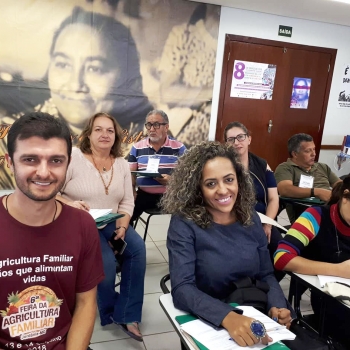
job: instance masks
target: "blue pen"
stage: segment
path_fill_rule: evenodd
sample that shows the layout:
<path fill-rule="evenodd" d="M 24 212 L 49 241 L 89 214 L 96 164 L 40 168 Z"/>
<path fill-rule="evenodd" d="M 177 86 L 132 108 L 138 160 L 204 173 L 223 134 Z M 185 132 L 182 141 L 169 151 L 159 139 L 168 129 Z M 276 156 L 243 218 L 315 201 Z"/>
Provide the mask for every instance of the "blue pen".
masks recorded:
<path fill-rule="evenodd" d="M 276 331 L 279 330 L 286 329 L 286 326 L 280 325 L 281 326 L 277 326 L 266 330 L 266 332 Z"/>

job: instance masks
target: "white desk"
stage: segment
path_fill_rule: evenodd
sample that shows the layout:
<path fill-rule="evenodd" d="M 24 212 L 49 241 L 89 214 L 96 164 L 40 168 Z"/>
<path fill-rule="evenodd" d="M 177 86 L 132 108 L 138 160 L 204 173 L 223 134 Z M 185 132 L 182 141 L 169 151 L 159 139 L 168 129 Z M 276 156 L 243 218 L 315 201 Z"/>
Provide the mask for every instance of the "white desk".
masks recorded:
<path fill-rule="evenodd" d="M 328 296 L 328 297 L 333 298 L 335 298 L 325 292 L 323 287 L 321 287 L 318 276 L 312 275 L 305 275 L 297 273 L 292 273 L 298 280 L 299 278 L 300 283 L 304 283 L 307 286 L 313 290 L 317 292 L 321 292 Z M 344 307 L 350 308 L 350 306 L 345 304 L 338 300 L 340 304 L 344 305 Z"/>
<path fill-rule="evenodd" d="M 174 307 L 174 306 L 172 297 L 170 293 L 168 294 L 160 295 L 159 302 L 162 308 L 172 324 L 180 339 L 181 343 L 181 348 L 184 350 L 196 350 L 183 336 L 181 332 L 180 331 L 180 326 L 176 320 L 175 319 L 176 316 L 184 315 L 188 314 Z"/>
<path fill-rule="evenodd" d="M 336 300 L 335 298 L 328 294 L 324 292 L 324 288 L 321 287 L 318 277 L 314 275 L 307 275 L 296 273 L 289 272 L 291 278 L 293 278 L 296 283 L 296 293 L 294 296 L 294 300 L 298 298 L 297 292 L 298 288 L 297 286 L 299 283 L 311 289 L 311 291 L 320 296 L 322 301 L 321 304 L 319 325 L 317 326 L 319 327 L 318 331 L 320 336 L 324 338 L 324 325 L 325 315 L 327 303 L 330 299 Z M 297 306 L 294 302 L 294 308 L 300 318 L 301 315 L 299 305 Z M 350 307 L 342 303 L 341 301 L 337 300 L 341 306 L 342 304 L 346 311 L 346 312 L 350 312 Z"/>
<path fill-rule="evenodd" d="M 314 275 L 307 275 L 296 273 L 291 273 L 295 276 L 302 280 L 307 284 L 313 287 L 313 288 L 317 288 L 319 290 L 323 292 L 323 288 L 320 285 L 318 277 Z"/>

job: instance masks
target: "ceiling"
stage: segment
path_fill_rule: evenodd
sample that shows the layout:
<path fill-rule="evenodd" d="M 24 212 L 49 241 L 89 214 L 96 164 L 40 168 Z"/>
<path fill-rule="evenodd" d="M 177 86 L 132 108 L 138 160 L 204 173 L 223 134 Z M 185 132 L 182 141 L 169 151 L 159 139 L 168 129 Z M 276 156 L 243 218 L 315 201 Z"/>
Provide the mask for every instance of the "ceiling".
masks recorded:
<path fill-rule="evenodd" d="M 278 15 L 317 21 L 350 26 L 350 1 L 348 3 L 332 0 L 208 0 L 191 0 L 197 2 L 208 3 L 230 7 Z"/>

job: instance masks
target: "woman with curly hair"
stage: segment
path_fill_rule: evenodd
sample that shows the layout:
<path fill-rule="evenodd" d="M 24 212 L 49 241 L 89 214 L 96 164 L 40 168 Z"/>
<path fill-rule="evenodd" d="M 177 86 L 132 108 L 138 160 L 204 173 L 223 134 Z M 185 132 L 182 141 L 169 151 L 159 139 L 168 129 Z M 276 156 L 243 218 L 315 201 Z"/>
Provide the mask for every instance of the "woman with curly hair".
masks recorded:
<path fill-rule="evenodd" d="M 240 346 L 250 346 L 261 341 L 266 344 L 272 339 L 267 335 L 258 338 L 251 328 L 254 319 L 241 315 L 242 311 L 226 303 L 233 290 L 232 284 L 245 277 L 268 284 L 266 313 L 280 323 L 289 327 L 291 320 L 291 314 L 281 289 L 273 274 L 273 270 L 267 247 L 267 240 L 258 216 L 254 210 L 255 197 L 251 179 L 240 162 L 232 146 L 213 142 L 203 142 L 191 148 L 185 155 L 181 157 L 168 185 L 167 191 L 161 201 L 164 211 L 173 215 L 170 224 L 167 241 L 172 289 L 172 294 L 175 307 L 196 315 L 216 327 L 223 326 Z"/>

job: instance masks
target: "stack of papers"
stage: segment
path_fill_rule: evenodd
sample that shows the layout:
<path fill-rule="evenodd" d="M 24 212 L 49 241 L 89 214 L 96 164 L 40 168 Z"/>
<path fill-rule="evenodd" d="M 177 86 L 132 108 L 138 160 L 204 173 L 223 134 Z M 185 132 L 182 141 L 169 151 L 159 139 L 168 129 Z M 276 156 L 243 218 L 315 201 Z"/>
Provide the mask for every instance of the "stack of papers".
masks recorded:
<path fill-rule="evenodd" d="M 112 212 L 112 209 L 90 209 L 89 211 L 90 215 L 94 218 L 94 220 L 98 219 L 100 217 L 107 215 Z"/>
<path fill-rule="evenodd" d="M 322 275 L 318 275 L 319 281 L 322 288 L 324 287 L 326 283 L 335 282 L 346 284 L 350 286 L 350 279 L 342 278 L 343 277 L 330 276 Z"/>
<path fill-rule="evenodd" d="M 242 348 L 230 337 L 228 332 L 224 329 L 216 330 L 200 320 L 194 320 L 181 325 L 181 331 L 189 335 L 198 341 L 210 350 L 237 350 Z M 268 345 L 264 345 L 260 342 L 253 347 L 255 349 L 263 349 L 268 346 L 282 340 L 294 340 L 296 335 L 283 326 L 274 321 L 253 307 L 249 306 L 241 306 L 237 308 L 242 309 L 244 315 L 260 321 L 264 324 L 268 334 L 273 340 Z"/>

